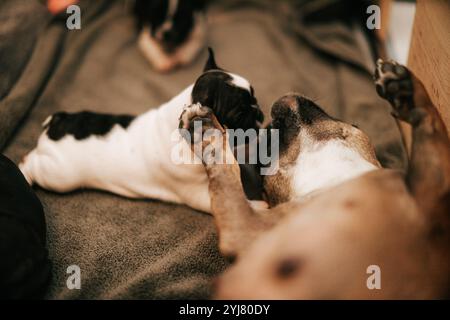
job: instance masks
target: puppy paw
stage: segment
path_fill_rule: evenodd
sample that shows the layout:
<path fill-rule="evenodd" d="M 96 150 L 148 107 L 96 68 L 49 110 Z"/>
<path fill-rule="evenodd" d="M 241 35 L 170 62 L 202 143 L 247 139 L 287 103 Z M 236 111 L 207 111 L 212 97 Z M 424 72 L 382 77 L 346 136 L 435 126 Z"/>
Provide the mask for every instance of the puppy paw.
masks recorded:
<path fill-rule="evenodd" d="M 179 129 L 185 129 L 189 131 L 192 137 L 194 136 L 194 129 L 196 129 L 195 123 L 201 124 L 201 133 L 203 133 L 209 129 L 215 129 L 220 130 L 223 134 L 224 130 L 211 109 L 200 104 L 196 103 L 189 106 L 184 109 L 180 116 Z M 189 141 L 192 143 L 195 141 Z"/>
<path fill-rule="evenodd" d="M 223 141 L 225 134 L 225 130 L 220 124 L 210 108 L 202 106 L 201 104 L 197 103 L 198 104 L 193 104 L 185 108 L 180 116 L 179 121 L 180 119 L 179 125 L 180 133 L 187 142 L 191 144 L 191 147 L 196 155 L 200 157 L 204 163 L 210 163 L 205 159 L 209 159 L 215 156 L 214 152 L 211 154 L 204 154 L 203 151 L 209 145 L 213 143 L 218 144 L 216 149 L 221 149 L 222 145 L 220 139 L 214 139 L 218 137 Z"/>
<path fill-rule="evenodd" d="M 390 102 L 393 108 L 392 115 L 397 118 L 404 121 L 412 122 L 413 111 L 414 105 L 413 100 L 414 90 L 412 77 L 410 71 L 405 66 L 401 65 L 394 61 L 385 61 L 378 59 L 374 77 L 377 92 L 380 96 Z"/>

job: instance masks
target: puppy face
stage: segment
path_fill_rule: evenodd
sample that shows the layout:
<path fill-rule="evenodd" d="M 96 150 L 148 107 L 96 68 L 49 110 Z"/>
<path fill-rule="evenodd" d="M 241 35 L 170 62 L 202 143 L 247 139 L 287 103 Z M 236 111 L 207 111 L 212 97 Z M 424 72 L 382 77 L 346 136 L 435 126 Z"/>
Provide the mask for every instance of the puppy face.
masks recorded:
<path fill-rule="evenodd" d="M 194 26 L 196 14 L 203 9 L 205 1 L 201 0 L 136 0 L 135 13 L 138 18 L 138 22 L 139 28 L 146 27 L 150 29 L 151 36 L 161 45 L 165 52 L 170 53 L 174 51 L 179 45 L 186 41 Z"/>
<path fill-rule="evenodd" d="M 335 119 L 331 117 L 312 101 L 297 94 L 288 94 L 275 102 L 271 112 L 273 120 L 272 127 L 279 130 L 280 143 L 279 169 L 275 175 L 265 176 L 264 185 L 269 203 L 273 206 L 296 197 L 300 197 L 324 187 L 333 185 L 358 174 L 378 167 L 379 165 L 372 146 L 367 135 L 356 127 Z"/>
<path fill-rule="evenodd" d="M 204 69 L 204 73 L 198 78 L 193 88 L 192 95 L 192 99 L 193 103 L 198 103 L 211 108 L 221 124 L 231 129 L 240 128 L 245 130 L 251 128 L 258 128 L 264 118 L 263 114 L 258 105 L 257 100 L 254 95 L 254 90 L 248 81 L 241 76 L 225 71 L 217 66 L 214 57 L 213 51 L 209 48 L 209 57 Z"/>

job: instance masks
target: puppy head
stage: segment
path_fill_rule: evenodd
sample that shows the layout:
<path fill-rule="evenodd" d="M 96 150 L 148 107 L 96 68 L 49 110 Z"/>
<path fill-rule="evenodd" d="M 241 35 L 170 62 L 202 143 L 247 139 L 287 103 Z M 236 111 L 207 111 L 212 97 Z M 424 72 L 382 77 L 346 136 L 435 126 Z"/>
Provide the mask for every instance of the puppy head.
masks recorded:
<path fill-rule="evenodd" d="M 263 114 L 258 105 L 257 100 L 254 95 L 254 91 L 248 80 L 238 75 L 225 71 L 216 65 L 213 50 L 209 47 L 209 57 L 204 68 L 204 72 L 195 82 L 192 92 L 192 102 L 201 104 L 210 107 L 213 111 L 220 123 L 231 129 L 240 128 L 245 130 L 251 128 L 258 128 L 264 118 Z"/>
<path fill-rule="evenodd" d="M 279 169 L 275 175 L 264 176 L 265 189 L 269 202 L 272 206 L 288 201 L 295 197 L 301 196 L 334 182 L 338 182 L 347 177 L 351 177 L 360 172 L 379 166 L 374 150 L 367 135 L 355 126 L 342 122 L 331 117 L 312 101 L 298 94 L 287 94 L 279 99 L 273 104 L 271 113 L 273 121 L 272 127 L 279 130 Z"/>
<path fill-rule="evenodd" d="M 137 0 L 135 7 L 135 13 L 138 19 L 138 24 L 139 28 L 146 27 L 150 29 L 151 36 L 161 45 L 165 52 L 169 53 L 174 51 L 179 45 L 186 41 L 196 22 L 196 14 L 205 7 L 205 0 Z"/>

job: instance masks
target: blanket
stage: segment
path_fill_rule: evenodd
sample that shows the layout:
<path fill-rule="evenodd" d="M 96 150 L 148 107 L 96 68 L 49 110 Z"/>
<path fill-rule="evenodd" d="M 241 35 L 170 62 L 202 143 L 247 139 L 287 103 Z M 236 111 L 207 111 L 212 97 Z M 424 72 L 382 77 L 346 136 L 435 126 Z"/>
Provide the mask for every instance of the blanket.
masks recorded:
<path fill-rule="evenodd" d="M 47 224 L 47 246 L 53 265 L 53 276 L 46 297 L 50 299 L 100 299 L 127 298 L 146 299 L 211 298 L 213 279 L 227 267 L 227 261 L 220 256 L 217 247 L 217 234 L 212 217 L 184 206 L 150 200 L 132 200 L 96 190 L 79 190 L 66 194 L 58 194 L 36 187 L 35 191 L 44 206 Z M 3 152 L 16 163 L 34 147 L 42 129 L 41 124 L 50 114 L 59 111 L 73 112 L 87 110 L 99 112 L 139 114 L 164 102 L 192 83 L 201 72 L 206 56 L 205 51 L 191 65 L 168 74 L 155 73 L 137 48 L 137 32 L 126 1 L 99 0 L 95 1 L 81 0 L 82 16 L 81 30 L 66 30 L 64 15 L 51 19 L 45 18 L 42 29 L 32 40 L 28 39 L 30 53 L 25 59 L 12 50 L 7 62 L 0 60 L 0 67 L 12 66 L 15 59 L 21 59 L 21 71 L 10 72 L 9 88 L 0 97 L 0 146 L 5 145 Z M 389 107 L 376 95 L 371 76 L 375 58 L 371 50 L 370 42 L 359 24 L 340 19 L 300 19 L 294 10 L 286 10 L 287 2 L 275 11 L 270 4 L 220 1 L 211 5 L 208 16 L 208 43 L 215 51 L 218 65 L 249 79 L 255 89 L 256 96 L 269 120 L 271 102 L 289 91 L 297 91 L 312 98 L 332 115 L 357 125 L 369 134 L 381 162 L 387 167 L 402 168 L 406 161 L 398 128 L 389 113 Z M 72 265 L 80 266 L 81 288 L 72 290 L 67 287 L 68 269 Z M 38 8 L 42 3 L 32 0 L 25 0 Z M 0 23 L 0 35 L 7 34 L 4 25 Z M 17 32 L 15 42 L 19 43 L 22 35 Z"/>

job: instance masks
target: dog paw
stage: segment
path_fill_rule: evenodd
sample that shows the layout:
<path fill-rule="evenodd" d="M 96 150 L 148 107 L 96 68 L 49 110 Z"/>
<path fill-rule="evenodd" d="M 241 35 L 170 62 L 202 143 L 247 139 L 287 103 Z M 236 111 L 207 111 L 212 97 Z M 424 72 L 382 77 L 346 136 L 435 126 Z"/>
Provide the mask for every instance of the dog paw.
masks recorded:
<path fill-rule="evenodd" d="M 216 155 L 214 147 L 207 152 L 203 152 L 208 145 L 213 144 L 219 150 L 223 148 L 222 142 L 224 141 L 225 131 L 218 121 L 213 112 L 210 108 L 202 106 L 201 104 L 197 103 L 198 104 L 193 104 L 185 108 L 180 116 L 179 128 L 181 136 L 190 144 L 195 154 L 201 158 L 204 164 L 212 163 Z"/>
<path fill-rule="evenodd" d="M 405 66 L 401 65 L 394 61 L 384 61 L 380 59 L 377 62 L 374 78 L 377 92 L 380 96 L 390 102 L 393 108 L 392 116 L 405 121 L 410 121 L 411 110 L 413 107 L 413 95 L 414 93 L 413 82 L 410 71 Z"/>
<path fill-rule="evenodd" d="M 200 104 L 196 103 L 189 106 L 184 109 L 180 116 L 179 121 L 179 129 L 184 129 L 189 131 L 190 137 L 190 143 L 196 143 L 191 139 L 198 133 L 203 133 L 209 129 L 217 129 L 224 133 L 224 130 L 218 121 L 211 109 Z"/>
<path fill-rule="evenodd" d="M 179 124 L 179 128 L 190 129 L 192 122 L 196 120 L 204 120 L 209 121 L 213 116 L 213 112 L 210 108 L 203 106 L 199 103 L 195 103 L 188 106 L 184 108 L 179 118 L 180 122 Z"/>

